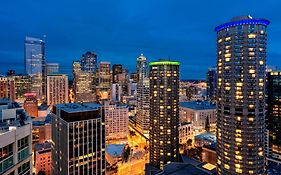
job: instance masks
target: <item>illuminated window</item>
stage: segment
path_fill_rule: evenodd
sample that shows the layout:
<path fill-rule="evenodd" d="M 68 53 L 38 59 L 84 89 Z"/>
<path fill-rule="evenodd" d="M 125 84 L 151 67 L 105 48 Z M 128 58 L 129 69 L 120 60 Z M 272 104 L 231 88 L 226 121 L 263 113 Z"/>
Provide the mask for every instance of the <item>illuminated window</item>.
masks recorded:
<path fill-rule="evenodd" d="M 249 38 L 251 39 L 256 38 L 256 34 L 249 34 L 248 37 Z"/>
<path fill-rule="evenodd" d="M 226 165 L 225 163 L 224 168 L 229 169 L 230 167 L 227 163 Z"/>
<path fill-rule="evenodd" d="M 227 37 L 226 39 L 225 37 L 225 41 L 227 41 L 231 40 L 231 37 Z"/>

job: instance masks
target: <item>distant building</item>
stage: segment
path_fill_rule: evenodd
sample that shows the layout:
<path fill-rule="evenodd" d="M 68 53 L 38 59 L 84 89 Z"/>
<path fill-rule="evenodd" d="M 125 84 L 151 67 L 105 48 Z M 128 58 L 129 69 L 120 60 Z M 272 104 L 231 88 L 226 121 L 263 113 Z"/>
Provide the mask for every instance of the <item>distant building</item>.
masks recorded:
<path fill-rule="evenodd" d="M 54 105 L 52 115 L 51 113 L 52 133 L 52 175 L 62 174 L 64 175 L 77 174 L 81 174 L 81 172 L 85 172 L 89 174 L 105 175 L 106 162 L 105 159 L 105 121 L 101 111 L 101 105 L 94 103 L 70 103 L 66 104 L 60 104 Z"/>
<path fill-rule="evenodd" d="M 122 85 L 121 85 L 118 83 L 113 83 L 111 86 L 111 100 L 114 102 L 121 102 L 122 98 Z"/>
<path fill-rule="evenodd" d="M 131 78 L 128 83 L 128 95 L 137 96 L 137 84 L 138 83 L 134 82 Z"/>
<path fill-rule="evenodd" d="M 190 101 L 188 102 L 181 102 L 180 105 L 180 121 L 183 122 L 192 122 L 193 126 L 194 131 L 195 129 L 195 134 L 199 133 L 205 130 L 205 125 L 208 117 L 211 129 L 215 129 L 216 123 L 216 105 L 207 101 Z"/>
<path fill-rule="evenodd" d="M 23 107 L 27 113 L 28 116 L 33 117 L 38 117 L 38 102 L 36 96 L 36 94 L 34 93 L 26 93 L 25 96 L 25 100 L 23 106 Z"/>
<path fill-rule="evenodd" d="M 134 73 L 131 73 L 130 78 L 131 79 L 135 82 L 137 82 L 138 76 L 136 72 L 132 72 Z"/>
<path fill-rule="evenodd" d="M 16 75 L 16 71 L 14 70 L 8 70 L 7 72 L 7 76 L 12 76 Z"/>
<path fill-rule="evenodd" d="M 112 69 L 112 75 L 113 73 L 112 77 L 113 79 L 113 83 L 117 83 L 118 82 L 117 78 L 118 80 L 118 75 L 121 74 L 122 74 L 122 65 L 120 64 L 113 64 Z"/>
<path fill-rule="evenodd" d="M 127 105 L 115 104 L 109 104 L 109 102 L 105 102 L 104 106 L 103 107 L 105 119 L 105 121 L 106 127 L 105 125 L 106 131 L 106 140 L 118 139 L 123 138 L 127 138 L 128 134 L 128 118 L 129 120 L 128 111 L 128 107 Z"/>
<path fill-rule="evenodd" d="M 96 83 L 95 74 L 92 72 L 81 71 L 81 63 L 78 61 L 74 61 L 72 66 L 73 70 L 73 87 L 75 102 L 95 102 L 96 100 Z"/>
<path fill-rule="evenodd" d="M 38 143 L 43 143 L 47 141 L 51 141 L 51 125 L 50 121 L 46 121 L 47 120 L 43 121 L 33 121 L 32 124 L 32 144 L 34 145 Z"/>
<path fill-rule="evenodd" d="M 267 159 L 269 161 L 274 162 L 278 164 L 281 164 L 281 72 L 274 71 L 269 73 L 268 74 L 268 80 L 267 91 L 268 95 L 267 102 L 267 128 L 269 132 L 268 152 Z"/>
<path fill-rule="evenodd" d="M 193 130 L 193 126 L 191 122 L 187 123 L 189 122 L 182 122 L 181 124 L 180 122 L 179 129 L 179 144 L 183 145 L 186 144 L 188 143 L 186 142 L 190 139 L 193 140 L 194 135 Z"/>
<path fill-rule="evenodd" d="M 47 104 L 49 105 L 53 105 L 63 103 L 68 103 L 68 79 L 67 75 L 61 74 L 54 74 L 52 75 L 48 75 L 47 78 Z"/>
<path fill-rule="evenodd" d="M 18 110 L 13 113 L 13 116 L 6 115 L 2 108 L 6 106 L 5 104 L 4 106 L 1 100 L 1 112 L 0 129 L 0 158 L 0 174 L 6 175 L 15 174 L 32 174 L 32 167 L 31 156 L 32 152 L 31 137 L 32 139 L 31 132 L 31 125 L 27 118 L 24 114 L 24 110 Z"/>
<path fill-rule="evenodd" d="M 149 71 L 148 62 L 146 57 L 142 54 L 137 58 L 137 68 L 136 66 L 137 72 L 136 71 L 137 77 L 137 107 L 136 116 L 137 128 L 139 128 L 139 131 L 144 134 L 148 139 L 149 135 L 150 115 L 150 90 Z"/>
<path fill-rule="evenodd" d="M 217 85 L 217 69 L 216 67 L 212 67 L 208 69 L 206 77 L 207 91 L 207 100 L 216 102 Z"/>
<path fill-rule="evenodd" d="M 15 94 L 15 80 L 13 78 L 9 77 L 0 77 L 0 98 L 8 98 L 14 101 L 16 97 Z"/>
<path fill-rule="evenodd" d="M 24 94 L 29 93 L 30 93 L 32 89 L 31 87 L 32 81 L 30 76 L 28 75 L 14 75 L 16 76 L 11 76 L 15 81 L 15 96 L 17 100 L 24 100 L 25 97 Z"/>
<path fill-rule="evenodd" d="M 109 99 L 110 97 L 111 79 L 110 66 L 110 62 L 100 62 L 99 66 L 98 81 L 98 87 L 97 94 L 99 98 L 99 100 Z"/>
<path fill-rule="evenodd" d="M 106 146 L 106 161 L 111 165 L 115 165 L 119 162 L 122 161 L 123 154 L 125 149 L 125 144 L 110 144 Z"/>
<path fill-rule="evenodd" d="M 43 143 L 35 144 L 34 149 L 34 162 L 36 173 L 37 175 L 39 172 L 43 172 L 47 175 L 51 175 L 52 173 L 52 160 L 51 147 L 51 143 L 47 142 L 45 143 Z"/>
<path fill-rule="evenodd" d="M 175 162 L 179 161 L 179 129 L 178 131 L 179 123 L 179 68 L 180 62 L 159 60 L 158 62 L 149 62 L 150 68 L 150 115 L 149 138 L 150 164 L 155 167 L 162 169 L 166 163 Z"/>
<path fill-rule="evenodd" d="M 59 72 L 59 63 L 47 63 L 46 66 L 46 75 L 54 74 L 58 74 Z"/>
<path fill-rule="evenodd" d="M 42 39 L 30 37 L 26 37 L 25 40 L 25 47 L 24 58 L 25 72 L 26 74 L 31 76 L 32 82 L 32 92 L 35 92 L 40 99 L 43 98 L 45 89 L 45 83 L 44 85 L 45 77 L 45 43 Z"/>
<path fill-rule="evenodd" d="M 93 52 L 87 51 L 86 53 L 82 55 L 81 60 L 81 70 L 85 72 L 92 73 L 94 73 L 94 75 L 97 71 L 97 54 Z"/>

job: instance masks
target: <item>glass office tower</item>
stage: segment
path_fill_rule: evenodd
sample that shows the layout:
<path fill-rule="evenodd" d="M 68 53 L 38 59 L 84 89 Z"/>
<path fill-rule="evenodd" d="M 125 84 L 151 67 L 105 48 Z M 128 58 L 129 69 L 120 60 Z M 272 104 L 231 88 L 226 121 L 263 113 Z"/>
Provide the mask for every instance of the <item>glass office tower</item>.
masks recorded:
<path fill-rule="evenodd" d="M 214 28 L 217 34 L 217 69 L 218 75 L 217 108 L 217 169 L 219 175 L 235 175 L 239 174 L 248 175 L 252 174 L 257 175 L 264 173 L 265 163 L 265 158 L 264 154 L 265 148 L 265 92 L 266 58 L 266 31 L 269 21 L 264 19 L 255 19 L 250 16 L 234 17 L 231 21 Z"/>

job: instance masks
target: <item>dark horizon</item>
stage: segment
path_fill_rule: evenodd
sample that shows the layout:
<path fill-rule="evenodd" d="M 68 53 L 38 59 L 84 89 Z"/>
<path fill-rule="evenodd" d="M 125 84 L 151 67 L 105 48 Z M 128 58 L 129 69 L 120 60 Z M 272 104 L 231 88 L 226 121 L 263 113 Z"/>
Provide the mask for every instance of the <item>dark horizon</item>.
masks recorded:
<path fill-rule="evenodd" d="M 105 2 L 101 1 L 83 1 L 83 3 L 74 1 L 33 1 L 29 0 L 22 2 L 1 2 L 2 7 L 0 11 L 0 22 L 5 26 L 0 34 L 1 41 L 0 48 L 0 73 L 5 74 L 8 69 L 15 69 L 17 73 L 23 73 L 24 41 L 25 36 L 42 37 L 46 34 L 46 62 L 60 62 L 61 72 L 71 74 L 71 65 L 72 61 L 80 59 L 81 55 L 89 50 L 97 53 L 99 61 L 109 61 L 113 64 L 121 64 L 133 73 L 136 63 L 136 59 L 142 52 L 151 62 L 161 58 L 169 58 L 181 62 L 181 79 L 205 79 L 207 68 L 216 65 L 216 35 L 214 28 L 219 25 L 229 21 L 235 16 L 246 15 L 250 14 L 254 18 L 264 18 L 271 21 L 268 30 L 267 65 L 280 67 L 281 52 L 279 46 L 281 35 L 281 20 L 279 16 L 279 9 L 281 2 L 270 0 L 266 2 L 259 0 L 251 0 L 246 2 L 239 0 L 231 4 L 221 0 L 214 2 L 205 2 L 204 5 L 197 1 L 176 3 L 170 0 L 165 0 L 160 3 L 148 1 L 130 1 L 126 0 Z"/>

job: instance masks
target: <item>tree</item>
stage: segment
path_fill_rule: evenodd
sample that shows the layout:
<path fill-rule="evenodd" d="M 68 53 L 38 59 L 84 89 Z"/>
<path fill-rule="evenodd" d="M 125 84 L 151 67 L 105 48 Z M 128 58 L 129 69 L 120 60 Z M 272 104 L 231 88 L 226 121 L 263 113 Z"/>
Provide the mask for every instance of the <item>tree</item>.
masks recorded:
<path fill-rule="evenodd" d="M 208 133 L 210 130 L 210 126 L 209 117 L 207 115 L 205 123 L 205 129 Z"/>

